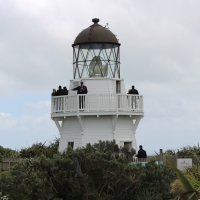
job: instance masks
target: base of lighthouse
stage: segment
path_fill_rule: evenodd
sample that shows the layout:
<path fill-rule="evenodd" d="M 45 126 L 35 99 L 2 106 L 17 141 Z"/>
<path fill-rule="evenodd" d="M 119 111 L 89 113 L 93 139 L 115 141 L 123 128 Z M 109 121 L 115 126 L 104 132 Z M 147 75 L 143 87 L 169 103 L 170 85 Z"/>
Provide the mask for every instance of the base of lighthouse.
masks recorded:
<path fill-rule="evenodd" d="M 121 146 L 127 145 L 131 148 L 137 150 L 137 146 L 135 136 L 135 131 L 138 125 L 141 118 L 140 116 L 133 117 L 131 116 L 102 116 L 94 115 L 92 116 L 75 116 L 67 117 L 62 119 L 61 125 L 59 124 L 57 118 L 54 119 L 59 129 L 60 133 L 59 152 L 63 152 L 67 147 L 72 145 L 73 149 L 84 146 L 88 143 L 92 144 L 97 143 L 99 140 L 104 141 L 110 141 L 115 140 L 118 145 Z"/>

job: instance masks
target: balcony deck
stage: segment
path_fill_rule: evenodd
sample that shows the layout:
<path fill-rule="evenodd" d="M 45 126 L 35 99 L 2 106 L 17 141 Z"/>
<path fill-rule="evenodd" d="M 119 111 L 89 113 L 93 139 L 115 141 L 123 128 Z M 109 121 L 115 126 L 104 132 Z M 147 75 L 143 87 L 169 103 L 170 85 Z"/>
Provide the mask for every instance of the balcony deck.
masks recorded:
<path fill-rule="evenodd" d="M 143 116 L 144 115 L 143 106 L 143 96 L 141 95 L 133 95 L 125 94 L 127 95 L 117 94 L 86 94 L 84 95 L 75 95 L 57 96 L 53 96 L 51 99 L 51 117 L 63 117 L 68 116 L 91 115 L 128 115 L 132 116 L 137 115 Z"/>

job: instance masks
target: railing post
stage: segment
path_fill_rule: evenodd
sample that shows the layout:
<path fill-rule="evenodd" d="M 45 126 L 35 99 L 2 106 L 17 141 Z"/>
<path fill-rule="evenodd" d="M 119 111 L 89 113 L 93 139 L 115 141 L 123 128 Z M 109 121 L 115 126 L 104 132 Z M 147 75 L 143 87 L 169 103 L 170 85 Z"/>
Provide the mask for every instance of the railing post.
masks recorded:
<path fill-rule="evenodd" d="M 143 96 L 140 96 L 141 100 L 141 109 L 144 110 L 143 105 Z"/>
<path fill-rule="evenodd" d="M 57 98 L 55 98 L 55 111 L 57 111 Z"/>
<path fill-rule="evenodd" d="M 79 94 L 77 94 L 77 113 L 79 116 Z"/>
<path fill-rule="evenodd" d="M 62 110 L 60 111 L 64 111 L 64 97 L 60 97 L 62 98 L 61 104 L 61 108 Z"/>
<path fill-rule="evenodd" d="M 66 111 L 66 100 L 67 96 L 64 96 L 64 104 L 63 108 L 64 110 L 64 114 Z"/>

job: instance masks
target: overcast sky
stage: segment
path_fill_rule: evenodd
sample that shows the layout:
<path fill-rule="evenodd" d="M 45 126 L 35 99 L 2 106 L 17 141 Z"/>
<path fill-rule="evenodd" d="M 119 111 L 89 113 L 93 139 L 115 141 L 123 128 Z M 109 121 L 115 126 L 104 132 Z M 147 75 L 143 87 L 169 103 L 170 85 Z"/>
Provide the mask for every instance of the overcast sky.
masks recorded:
<path fill-rule="evenodd" d="M 50 95 L 52 88 L 62 85 L 69 86 L 69 80 L 73 79 L 72 62 L 72 47 L 75 37 L 84 29 L 92 24 L 92 18 L 99 18 L 101 26 L 108 23 L 111 31 L 116 34 L 121 44 L 121 78 L 125 79 L 126 91 L 133 84 L 144 97 L 145 116 L 141 121 L 136 132 L 137 145 L 142 144 L 149 154 L 160 149 L 176 149 L 188 145 L 197 145 L 200 138 L 200 107 L 199 102 L 200 86 L 200 1 L 196 0 L 161 0 L 141 1 L 131 0 L 127 1 L 109 0 L 86 0 L 82 1 L 46 0 L 0 0 L 0 145 L 6 147 L 17 149 L 30 146 L 36 142 L 50 141 L 59 135 L 56 125 L 50 118 Z"/>

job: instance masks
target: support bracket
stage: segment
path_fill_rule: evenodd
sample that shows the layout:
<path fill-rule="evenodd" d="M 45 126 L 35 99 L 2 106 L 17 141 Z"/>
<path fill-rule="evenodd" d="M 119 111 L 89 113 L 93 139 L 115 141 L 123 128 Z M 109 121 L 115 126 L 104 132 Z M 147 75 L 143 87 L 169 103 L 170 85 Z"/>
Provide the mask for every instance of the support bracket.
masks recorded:
<path fill-rule="evenodd" d="M 113 116 L 112 119 L 112 124 L 113 134 L 115 134 L 116 126 L 117 121 L 118 117 L 117 115 L 115 116 Z"/>
<path fill-rule="evenodd" d="M 59 121 L 55 118 L 53 119 L 59 131 L 59 132 L 61 136 L 62 128 L 59 123 Z"/>
<path fill-rule="evenodd" d="M 141 119 L 142 118 L 136 118 L 135 123 L 133 120 L 133 127 L 134 133 L 135 133 Z"/>
<path fill-rule="evenodd" d="M 83 123 L 83 118 L 85 118 L 81 116 L 77 116 L 78 119 L 80 124 L 81 129 L 81 133 L 83 136 L 84 132 Z"/>

